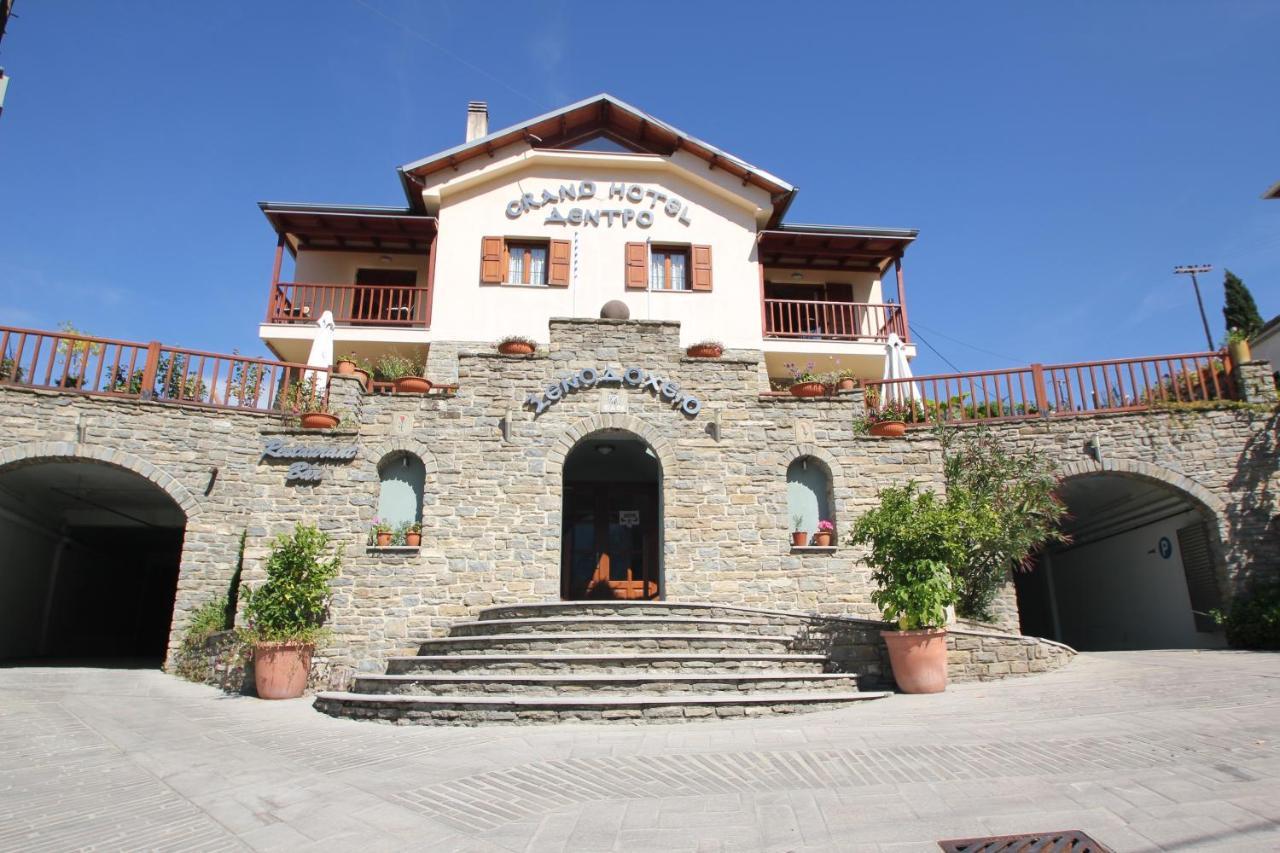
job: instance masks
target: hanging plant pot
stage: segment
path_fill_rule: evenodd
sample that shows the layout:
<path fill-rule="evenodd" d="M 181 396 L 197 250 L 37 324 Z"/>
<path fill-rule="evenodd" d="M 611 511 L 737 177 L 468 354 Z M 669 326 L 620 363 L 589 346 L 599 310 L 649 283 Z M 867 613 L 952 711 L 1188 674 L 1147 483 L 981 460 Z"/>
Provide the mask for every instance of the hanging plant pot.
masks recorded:
<path fill-rule="evenodd" d="M 389 532 L 377 532 L 375 535 L 377 547 L 387 547 L 391 545 L 393 534 Z"/>
<path fill-rule="evenodd" d="M 845 393 L 853 391 L 856 386 L 856 379 L 853 377 L 841 377 L 838 381 L 836 387 L 836 392 Z"/>
<path fill-rule="evenodd" d="M 882 631 L 881 635 L 888 649 L 893 676 L 900 690 L 905 693 L 936 693 L 944 691 L 947 683 L 947 631 L 943 629 L 924 629 L 905 631 Z"/>
<path fill-rule="evenodd" d="M 906 431 L 906 423 L 902 421 L 878 421 L 871 424 L 870 429 L 870 434 L 874 436 L 887 437 L 901 437 L 905 435 Z"/>
<path fill-rule="evenodd" d="M 254 675 L 257 694 L 262 699 L 291 699 L 301 697 L 305 689 L 314 650 L 314 644 L 285 642 L 281 643 L 254 643 Z"/>
<path fill-rule="evenodd" d="M 715 344 L 696 344 L 687 348 L 686 355 L 693 358 L 719 358 L 723 353 L 723 347 Z"/>
<path fill-rule="evenodd" d="M 407 546 L 416 547 L 420 546 L 421 542 L 421 532 L 405 532 L 405 543 Z"/>
<path fill-rule="evenodd" d="M 534 353 L 535 347 L 531 342 L 513 340 L 501 342 L 498 346 L 498 351 L 503 354 L 510 355 L 529 355 Z"/>
<path fill-rule="evenodd" d="M 796 531 L 791 534 L 793 547 L 805 547 L 807 543 L 809 535 L 807 532 L 800 531 Z"/>
<path fill-rule="evenodd" d="M 408 377 L 402 377 L 394 380 L 394 388 L 397 393 L 426 393 L 431 389 L 432 383 L 428 380 L 421 377 L 410 376 Z"/>
<path fill-rule="evenodd" d="M 820 382 L 814 381 L 809 382 L 799 382 L 795 383 L 790 386 L 790 391 L 794 396 L 804 398 L 812 398 L 825 396 L 827 392 L 827 386 Z"/>
<path fill-rule="evenodd" d="M 337 426 L 339 419 L 337 415 L 325 412 L 309 412 L 301 414 L 300 419 L 302 428 L 307 429 L 331 429 Z"/>
<path fill-rule="evenodd" d="M 335 366 L 336 372 L 340 375 L 350 375 L 354 373 L 356 369 L 355 363 L 353 361 L 346 359 L 339 359 Z"/>
<path fill-rule="evenodd" d="M 827 547 L 831 546 L 832 540 L 832 532 L 817 532 L 813 534 L 811 544 L 816 547 Z"/>

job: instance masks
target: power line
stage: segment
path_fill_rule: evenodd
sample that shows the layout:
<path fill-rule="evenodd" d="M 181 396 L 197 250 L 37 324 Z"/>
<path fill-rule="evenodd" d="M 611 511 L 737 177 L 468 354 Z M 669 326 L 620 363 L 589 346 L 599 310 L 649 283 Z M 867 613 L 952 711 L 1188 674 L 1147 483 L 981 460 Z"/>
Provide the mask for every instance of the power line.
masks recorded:
<path fill-rule="evenodd" d="M 954 372 L 959 373 L 963 371 L 957 366 L 944 356 L 918 332 L 918 326 L 913 324 L 914 337 L 918 339 L 928 347 L 934 354 L 951 367 Z"/>
<path fill-rule="evenodd" d="M 1020 365 L 1030 362 L 1026 359 L 1014 358 L 1006 355 L 982 348 L 953 337 L 946 334 L 922 325 L 915 320 L 912 320 L 911 325 L 913 329 L 923 328 L 927 330 L 931 333 L 976 351 Z"/>
<path fill-rule="evenodd" d="M 392 17 L 364 0 L 353 0 L 353 2 L 365 8 L 457 62 L 527 100 L 536 106 L 541 107 L 544 103 L 500 79 L 481 67 L 477 66 L 432 40 L 417 30 Z"/>

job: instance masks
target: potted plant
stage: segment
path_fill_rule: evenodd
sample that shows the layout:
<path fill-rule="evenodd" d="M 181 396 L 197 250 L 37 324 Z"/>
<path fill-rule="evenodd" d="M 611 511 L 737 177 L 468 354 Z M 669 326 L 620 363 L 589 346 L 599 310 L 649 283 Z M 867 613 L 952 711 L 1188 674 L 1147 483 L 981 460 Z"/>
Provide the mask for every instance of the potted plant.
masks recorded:
<path fill-rule="evenodd" d="M 819 521 L 817 530 L 812 537 L 812 545 L 819 547 L 828 547 L 832 544 L 834 533 L 834 524 L 829 520 L 824 519 Z"/>
<path fill-rule="evenodd" d="M 354 374 L 357 362 L 357 358 L 354 353 L 341 356 L 336 360 L 335 367 L 336 373 L 340 375 L 350 375 Z"/>
<path fill-rule="evenodd" d="M 371 528 L 371 532 L 378 547 L 386 547 L 391 545 L 394 532 L 393 527 L 387 522 L 375 517 Z"/>
<path fill-rule="evenodd" d="M 338 573 L 340 558 L 336 553 L 329 558 L 330 537 L 315 527 L 298 523 L 291 534 L 277 536 L 266 564 L 267 581 L 246 591 L 245 615 L 249 625 L 247 640 L 253 644 L 255 680 L 258 696 L 264 699 L 299 698 L 305 689 L 316 642 L 321 635 L 331 595 L 330 582 Z"/>
<path fill-rule="evenodd" d="M 808 539 L 808 533 L 802 529 L 804 520 L 803 516 L 795 515 L 792 519 L 793 523 L 792 542 L 792 547 L 802 547 L 806 546 Z"/>
<path fill-rule="evenodd" d="M 851 369 L 841 369 L 836 372 L 835 390 L 839 393 L 848 393 L 853 391 L 857 385 L 857 376 Z"/>
<path fill-rule="evenodd" d="M 694 358 L 719 358 L 723 353 L 724 348 L 721 342 L 714 340 L 703 340 L 690 345 L 686 350 L 686 356 Z"/>
<path fill-rule="evenodd" d="M 317 390 L 313 381 L 308 380 L 304 382 L 293 382 L 286 393 L 284 403 L 285 409 L 297 416 L 303 429 L 331 429 L 338 425 L 340 416 L 330 410 L 327 397 Z"/>
<path fill-rule="evenodd" d="M 785 365 L 794 378 L 789 390 L 795 397 L 808 398 L 825 396 L 827 392 L 827 386 L 823 381 L 821 376 L 814 372 L 815 366 L 814 362 L 809 361 L 804 370 L 798 369 L 796 365 L 790 362 Z"/>
<path fill-rule="evenodd" d="M 421 545 L 421 524 L 416 522 L 407 522 L 400 527 L 400 535 L 403 541 L 406 546 L 417 547 Z"/>
<path fill-rule="evenodd" d="M 431 389 L 431 382 L 421 376 L 422 366 L 409 358 L 393 354 L 386 354 L 379 358 L 375 367 L 375 372 L 381 379 L 393 381 L 396 393 L 425 393 Z"/>
<path fill-rule="evenodd" d="M 946 635 L 947 609 L 955 600 L 955 587 L 949 567 L 965 560 L 966 550 L 960 524 L 947 504 L 930 491 L 920 491 L 914 481 L 902 487 L 891 487 L 879 491 L 879 505 L 855 521 L 849 536 L 849 544 L 871 546 L 866 561 L 874 570 L 872 577 L 878 588 L 871 596 L 886 622 L 896 623 L 897 629 L 883 632 L 895 681 L 904 693 L 930 693 L 945 690 L 947 675 Z"/>
<path fill-rule="evenodd" d="M 871 435 L 886 437 L 902 437 L 906 431 L 906 425 L 909 420 L 914 420 L 917 413 L 914 407 L 906 404 L 891 401 L 881 406 L 868 409 L 866 417 L 869 425 Z"/>
<path fill-rule="evenodd" d="M 1238 328 L 1233 328 L 1228 331 L 1227 346 L 1232 363 L 1237 366 L 1252 360 L 1251 351 L 1247 334 Z"/>
<path fill-rule="evenodd" d="M 496 346 L 499 353 L 506 355 L 532 355 L 536 349 L 536 342 L 530 338 L 518 335 L 507 335 L 497 341 Z"/>

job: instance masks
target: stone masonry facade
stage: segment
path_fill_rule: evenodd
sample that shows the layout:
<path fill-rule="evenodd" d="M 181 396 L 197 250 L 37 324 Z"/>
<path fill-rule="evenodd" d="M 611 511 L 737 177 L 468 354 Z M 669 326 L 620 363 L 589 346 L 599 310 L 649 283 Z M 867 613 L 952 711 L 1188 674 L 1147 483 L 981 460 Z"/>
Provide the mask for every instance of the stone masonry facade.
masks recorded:
<path fill-rule="evenodd" d="M 302 520 L 331 533 L 344 560 L 331 611 L 332 638 L 320 656 L 334 684 L 358 671 L 377 671 L 384 660 L 489 605 L 559 599 L 563 462 L 577 441 L 599 429 L 624 429 L 649 443 L 661 466 L 663 592 L 671 601 L 712 602 L 825 616 L 875 619 L 869 570 L 850 546 L 828 551 L 791 549 L 786 493 L 786 467 L 797 458 L 810 456 L 829 471 L 837 533 L 875 503 L 878 489 L 910 480 L 941 490 L 941 448 L 928 430 L 894 440 L 866 436 L 859 428 L 861 393 L 811 400 L 766 395 L 759 351 L 731 351 L 715 361 L 685 357 L 674 322 L 554 320 L 549 350 L 530 356 L 501 356 L 488 348 L 433 345 L 456 357 L 456 395 L 366 395 L 354 379 L 333 377 L 332 402 L 354 427 L 321 433 L 284 429 L 278 420 L 242 412 L 198 409 L 11 387 L 0 389 L 0 467 L 56 458 L 93 459 L 133 470 L 165 489 L 188 517 L 170 649 L 174 648 L 194 608 L 227 592 L 237 564 L 241 533 L 246 533 L 243 582 L 257 582 L 272 538 Z M 996 426 L 998 433 L 1014 446 L 1047 449 L 1069 477 L 1105 469 L 1160 480 L 1192 495 L 1213 518 L 1223 585 L 1228 595 L 1252 572 L 1273 571 L 1280 562 L 1276 533 L 1276 413 L 1257 407 L 1112 415 Z M 416 454 L 426 466 L 422 547 L 417 550 L 380 551 L 366 544 L 379 497 L 379 462 L 400 451 Z M 576 389 L 537 416 L 525 398 L 582 369 L 635 366 L 668 380 L 702 400 L 702 411 L 692 417 L 648 389 Z M 356 459 L 320 461 L 323 478 L 313 483 L 286 480 L 289 460 L 264 459 L 263 444 L 273 438 L 310 445 L 356 446 Z M 1017 633 L 1016 605 L 1010 592 L 1002 598 L 998 626 Z M 1096 438 L 1101 460 L 1089 449 Z"/>

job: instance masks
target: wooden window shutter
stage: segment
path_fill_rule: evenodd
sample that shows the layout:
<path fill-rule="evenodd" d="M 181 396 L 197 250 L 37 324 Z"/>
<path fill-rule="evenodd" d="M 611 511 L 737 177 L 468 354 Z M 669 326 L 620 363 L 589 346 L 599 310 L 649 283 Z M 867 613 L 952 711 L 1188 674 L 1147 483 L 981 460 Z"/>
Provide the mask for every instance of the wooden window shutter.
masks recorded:
<path fill-rule="evenodd" d="M 627 289 L 648 289 L 648 248 L 645 242 L 626 243 L 626 270 L 625 283 Z"/>
<path fill-rule="evenodd" d="M 482 244 L 481 283 L 502 284 L 504 275 L 504 241 L 502 237 L 482 237 Z"/>
<path fill-rule="evenodd" d="M 712 291 L 712 285 L 711 246 L 691 246 L 692 284 L 692 289 L 696 291 Z"/>
<path fill-rule="evenodd" d="M 551 240 L 549 251 L 549 268 L 547 282 L 548 286 L 566 287 L 570 285 L 571 263 L 571 241 L 565 240 Z"/>

